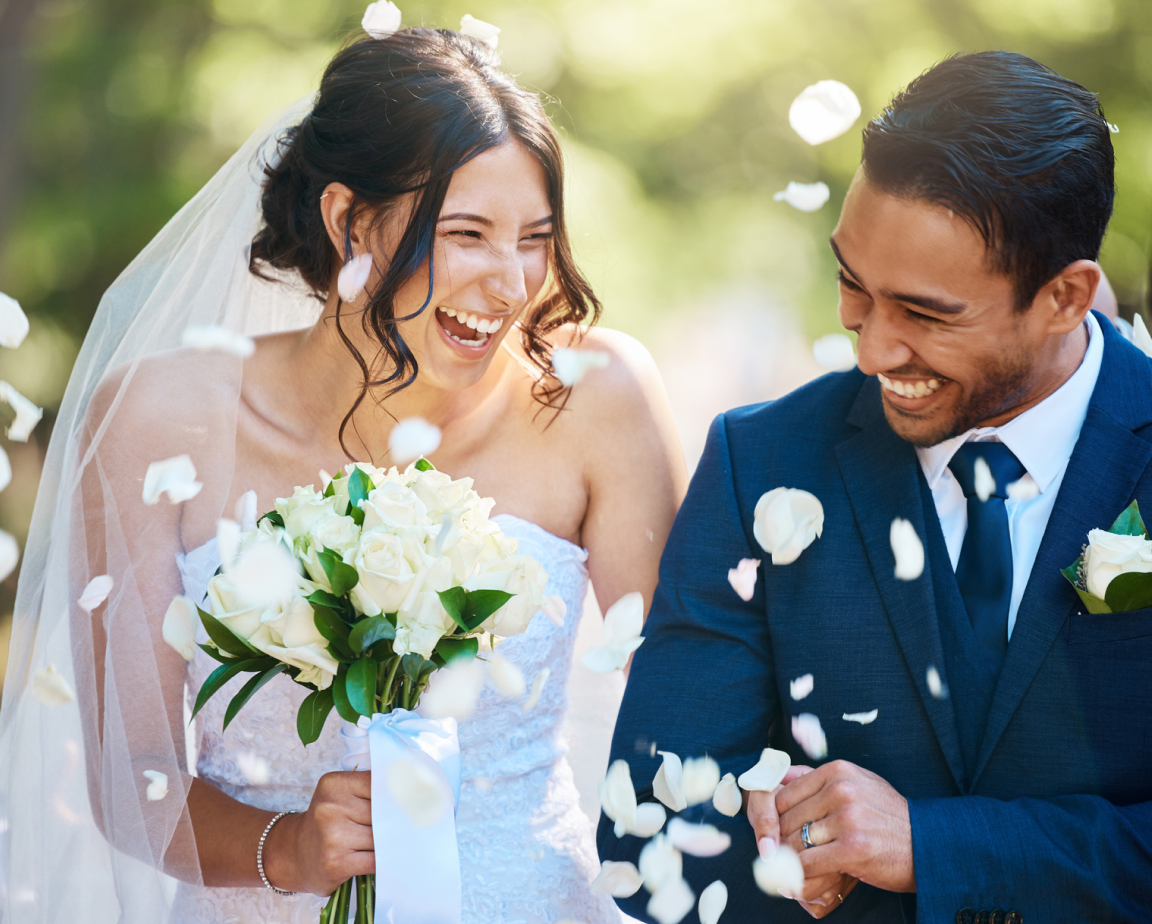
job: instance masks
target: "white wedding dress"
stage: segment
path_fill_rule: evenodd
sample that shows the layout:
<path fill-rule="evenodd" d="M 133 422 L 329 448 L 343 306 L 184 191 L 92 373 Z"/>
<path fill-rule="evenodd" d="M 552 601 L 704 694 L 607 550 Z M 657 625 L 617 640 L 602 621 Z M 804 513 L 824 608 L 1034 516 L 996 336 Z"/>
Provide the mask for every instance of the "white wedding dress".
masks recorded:
<path fill-rule="evenodd" d="M 568 615 L 560 628 L 539 612 L 525 633 L 501 642 L 500 652 L 520 667 L 529 683 L 543 670 L 550 671 L 537 707 L 526 713 L 518 700 L 506 699 L 487 686 L 473 714 L 459 725 L 463 770 L 457 830 L 460 857 L 464 924 L 553 924 L 569 920 L 586 924 L 614 924 L 622 919 L 610 897 L 591 893 L 589 885 L 599 868 L 588 819 L 580 807 L 561 731 L 567 708 L 566 686 L 575 636 L 587 587 L 586 551 L 521 518 L 499 514 L 492 519 L 549 573 L 548 593 L 563 597 Z M 338 768 L 344 750 L 339 716 L 333 711 L 319 739 L 305 749 L 296 731 L 297 708 L 309 690 L 279 676 L 252 697 L 226 731 L 221 731 L 225 707 L 246 678 L 241 676 L 217 693 L 201 711 L 189 732 L 189 766 L 196 766 L 196 775 L 240 801 L 272 811 L 306 810 L 320 776 Z M 315 924 L 325 900 L 311 895 L 280 896 L 265 888 L 204 888 L 180 883 L 172 920 L 200 924 Z M 213 541 L 177 558 L 187 597 L 202 604 L 207 584 L 220 562 Z M 199 650 L 189 666 L 186 694 L 189 703 L 217 663 Z"/>

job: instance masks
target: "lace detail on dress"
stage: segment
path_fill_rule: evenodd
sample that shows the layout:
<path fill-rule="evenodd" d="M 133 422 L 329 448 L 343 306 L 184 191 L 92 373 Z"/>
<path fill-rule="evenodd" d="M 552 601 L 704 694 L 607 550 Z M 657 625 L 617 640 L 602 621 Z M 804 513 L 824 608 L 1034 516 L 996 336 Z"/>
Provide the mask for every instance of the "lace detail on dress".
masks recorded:
<path fill-rule="evenodd" d="M 463 771 L 457 832 L 461 862 L 464 924 L 548 924 L 570 918 L 588 924 L 616 924 L 621 918 L 611 898 L 590 893 L 589 884 L 599 868 L 588 819 L 581 810 L 561 730 L 567 706 L 567 684 L 573 644 L 587 586 L 586 551 L 525 520 L 506 514 L 493 517 L 505 534 L 518 540 L 522 552 L 537 558 L 549 573 L 548 593 L 561 595 L 568 607 L 564 625 L 557 627 L 541 612 L 523 634 L 501 642 L 500 652 L 520 667 L 529 685 L 541 670 L 550 670 L 537 707 L 526 714 L 520 701 L 505 699 L 487 686 L 473 714 L 459 726 Z M 237 677 L 208 702 L 189 731 L 190 762 L 198 775 L 240 801 L 270 810 L 307 809 L 319 777 L 338 768 L 343 751 L 338 714 L 332 713 L 319 739 L 305 749 L 296 733 L 296 712 L 308 690 L 279 676 L 255 694 L 225 732 L 220 731 L 228 701 L 245 680 Z M 181 883 L 173 917 L 176 922 L 315 924 L 325 899 L 313 896 L 282 897 L 265 889 L 202 888 Z M 186 595 L 202 604 L 208 581 L 219 565 L 214 539 L 178 559 Z M 199 650 L 189 666 L 187 692 L 190 701 L 217 663 Z M 261 759 L 268 766 L 255 781 L 248 776 Z"/>

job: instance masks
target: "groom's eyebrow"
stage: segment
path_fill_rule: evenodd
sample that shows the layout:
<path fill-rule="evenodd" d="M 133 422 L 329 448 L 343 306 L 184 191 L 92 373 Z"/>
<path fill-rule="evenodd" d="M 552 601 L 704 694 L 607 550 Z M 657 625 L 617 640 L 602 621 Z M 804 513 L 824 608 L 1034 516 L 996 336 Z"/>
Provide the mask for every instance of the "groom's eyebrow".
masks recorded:
<path fill-rule="evenodd" d="M 853 281 L 863 289 L 865 288 L 861 279 L 851 268 L 846 261 L 840 251 L 834 239 L 830 237 L 829 243 L 834 255 L 844 271 L 851 277 Z"/>

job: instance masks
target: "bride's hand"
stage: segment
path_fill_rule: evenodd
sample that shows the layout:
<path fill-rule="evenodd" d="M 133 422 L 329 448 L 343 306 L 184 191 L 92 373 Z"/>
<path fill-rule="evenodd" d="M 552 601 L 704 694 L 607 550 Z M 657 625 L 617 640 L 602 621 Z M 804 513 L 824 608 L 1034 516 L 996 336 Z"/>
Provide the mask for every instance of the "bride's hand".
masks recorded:
<path fill-rule="evenodd" d="M 305 813 L 286 816 L 274 826 L 265 843 L 264 852 L 265 871 L 271 884 L 281 890 L 311 893 L 326 896 L 353 876 L 374 873 L 375 869 L 371 823 L 370 773 L 353 771 L 330 772 L 320 778 L 309 807 Z"/>

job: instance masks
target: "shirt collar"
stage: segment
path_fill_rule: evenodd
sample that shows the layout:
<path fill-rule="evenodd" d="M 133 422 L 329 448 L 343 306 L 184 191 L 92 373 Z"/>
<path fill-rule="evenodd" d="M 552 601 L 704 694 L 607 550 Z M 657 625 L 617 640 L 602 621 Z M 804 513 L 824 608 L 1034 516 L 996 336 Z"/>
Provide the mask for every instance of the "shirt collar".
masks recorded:
<path fill-rule="evenodd" d="M 1070 459 L 1083 424 L 1101 367 L 1104 336 L 1095 317 L 1090 311 L 1085 321 L 1089 336 L 1088 347 L 1079 367 L 1056 391 L 1041 402 L 1000 427 L 979 427 L 930 447 L 917 447 L 916 452 L 930 489 L 935 489 L 947 471 L 947 467 L 957 449 L 967 441 L 1000 441 L 1006 444 L 1036 483 L 1042 494 L 1049 488 Z"/>

